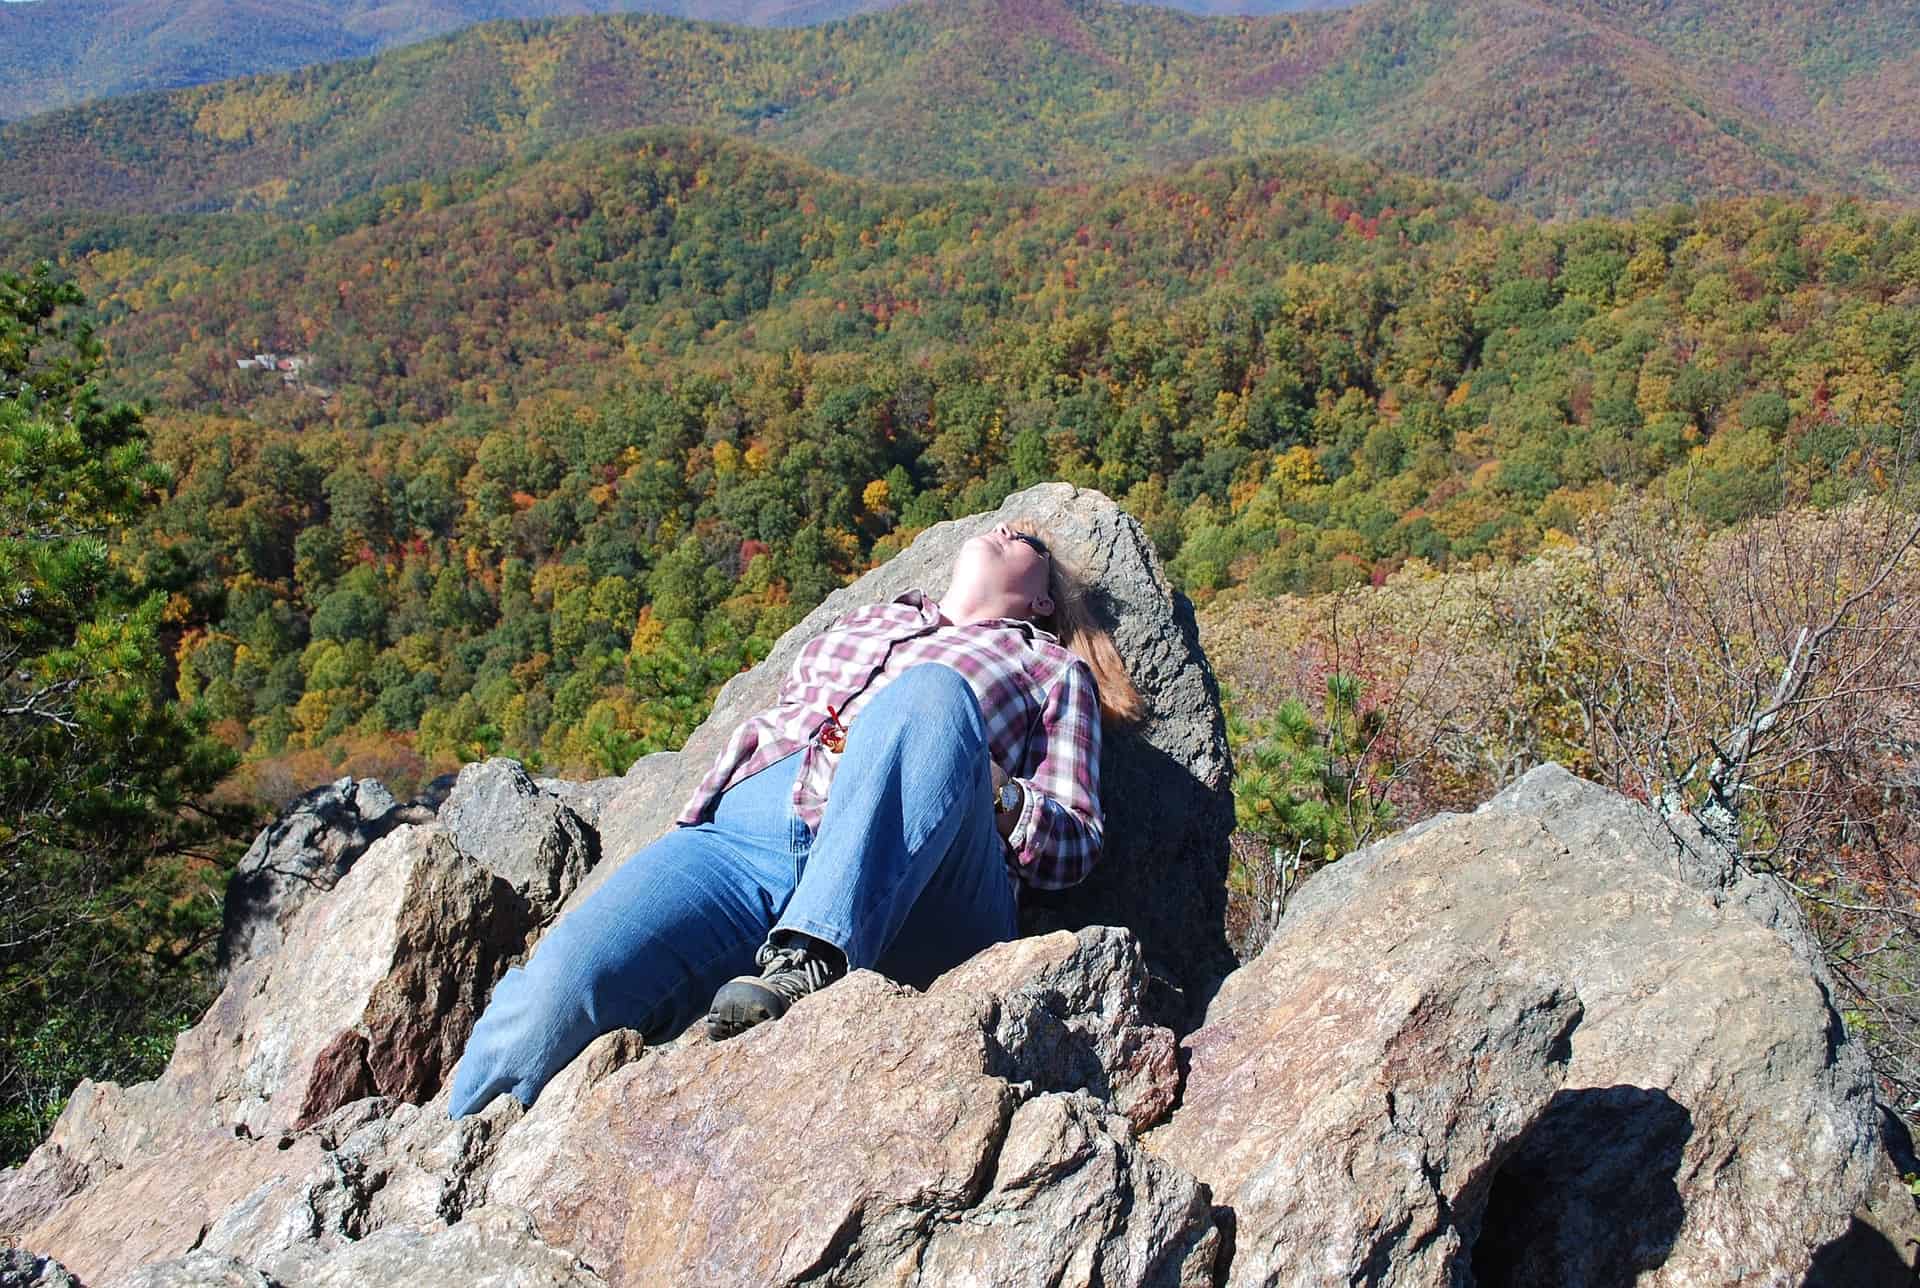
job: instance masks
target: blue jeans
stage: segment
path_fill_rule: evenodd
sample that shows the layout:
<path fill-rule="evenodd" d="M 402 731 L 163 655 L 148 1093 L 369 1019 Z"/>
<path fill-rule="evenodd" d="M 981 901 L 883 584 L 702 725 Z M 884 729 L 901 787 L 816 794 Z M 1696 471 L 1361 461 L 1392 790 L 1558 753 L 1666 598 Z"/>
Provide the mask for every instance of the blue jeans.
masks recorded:
<path fill-rule="evenodd" d="M 910 667 L 876 694 L 851 725 L 816 837 L 796 815 L 790 799 L 801 756 L 797 752 L 728 789 L 708 823 L 673 830 L 633 856 L 599 889 L 552 927 L 524 968 L 510 969 L 498 984 L 454 1074 L 449 1109 L 455 1118 L 477 1111 L 503 1090 L 530 1106 L 548 1080 L 602 1032 L 631 1027 L 653 1042 L 673 1037 L 705 1012 L 714 991 L 731 976 L 754 972 L 754 953 L 776 929 L 801 932 L 836 946 L 853 969 L 869 968 L 919 987 L 981 949 L 1017 934 L 1016 898 L 995 824 L 985 729 L 974 693 L 961 675 L 942 665 Z"/>

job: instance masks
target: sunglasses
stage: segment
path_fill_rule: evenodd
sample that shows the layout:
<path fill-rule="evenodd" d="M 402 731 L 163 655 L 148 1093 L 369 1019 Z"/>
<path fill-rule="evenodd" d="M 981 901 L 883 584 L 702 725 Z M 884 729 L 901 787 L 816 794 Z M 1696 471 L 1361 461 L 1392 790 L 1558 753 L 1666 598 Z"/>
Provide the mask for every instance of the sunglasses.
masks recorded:
<path fill-rule="evenodd" d="M 1009 534 L 1013 540 L 1026 544 L 1043 558 L 1050 559 L 1050 552 L 1044 542 L 1037 537 L 1027 533 L 1015 531 Z"/>

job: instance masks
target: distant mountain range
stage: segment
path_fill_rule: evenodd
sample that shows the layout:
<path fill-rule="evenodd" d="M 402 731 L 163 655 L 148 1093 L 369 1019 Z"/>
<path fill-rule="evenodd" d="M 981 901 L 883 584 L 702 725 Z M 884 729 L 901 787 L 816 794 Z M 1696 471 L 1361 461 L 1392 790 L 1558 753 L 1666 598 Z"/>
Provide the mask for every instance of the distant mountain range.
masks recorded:
<path fill-rule="evenodd" d="M 445 34 L 485 21 L 618 13 L 643 13 L 752 26 L 788 26 L 822 22 L 893 7 L 901 0 L 369 0 L 185 0 L 11 0 L 0 4 L 0 120 L 13 119 L 89 100 L 149 90 L 177 88 L 372 54 Z M 1168 7 L 1200 14 L 1259 14 L 1339 7 L 1353 0 L 1164 0 Z"/>
<path fill-rule="evenodd" d="M 641 125 L 678 125 L 753 139 L 847 173 L 895 181 L 987 178 L 1058 185 L 1304 144 L 1467 185 L 1543 215 L 1617 212 L 1662 202 L 1761 192 L 1845 191 L 1902 202 L 1920 197 L 1920 7 L 1907 0 L 1722 3 L 1693 0 L 1379 0 L 1340 12 L 1220 20 L 1088 0 L 923 0 L 827 26 L 750 30 L 644 15 L 487 24 L 381 55 L 273 76 L 98 102 L 0 127 L 0 218 L 30 218 L 64 210 L 309 212 L 383 186 L 511 163 L 559 143 Z"/>

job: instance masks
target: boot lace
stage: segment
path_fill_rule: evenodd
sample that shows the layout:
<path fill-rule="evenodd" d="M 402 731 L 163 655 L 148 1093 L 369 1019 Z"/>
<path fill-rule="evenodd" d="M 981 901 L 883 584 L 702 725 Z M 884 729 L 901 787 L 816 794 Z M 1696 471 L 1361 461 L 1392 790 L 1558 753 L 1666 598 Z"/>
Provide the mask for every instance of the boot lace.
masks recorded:
<path fill-rule="evenodd" d="M 763 945 L 756 955 L 756 963 L 762 967 L 761 983 L 779 994 L 790 1003 L 823 987 L 835 980 L 840 974 L 829 961 L 800 945 L 769 945 Z"/>

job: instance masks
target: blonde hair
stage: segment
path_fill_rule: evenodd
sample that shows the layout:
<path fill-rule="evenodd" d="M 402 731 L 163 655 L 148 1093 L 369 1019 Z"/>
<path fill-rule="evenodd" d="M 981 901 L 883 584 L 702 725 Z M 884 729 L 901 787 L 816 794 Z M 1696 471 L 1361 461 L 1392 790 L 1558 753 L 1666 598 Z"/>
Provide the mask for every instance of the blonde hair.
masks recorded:
<path fill-rule="evenodd" d="M 1103 723 L 1122 728 L 1140 722 L 1146 714 L 1146 703 L 1132 681 L 1108 631 L 1094 616 L 1090 602 L 1090 586 L 1078 568 L 1063 558 L 1047 530 L 1028 520 L 1013 520 L 1008 525 L 1011 529 L 1039 539 L 1048 546 L 1049 592 L 1055 606 L 1052 614 L 1034 619 L 1035 623 L 1055 635 L 1066 648 L 1086 662 L 1095 680 Z"/>

